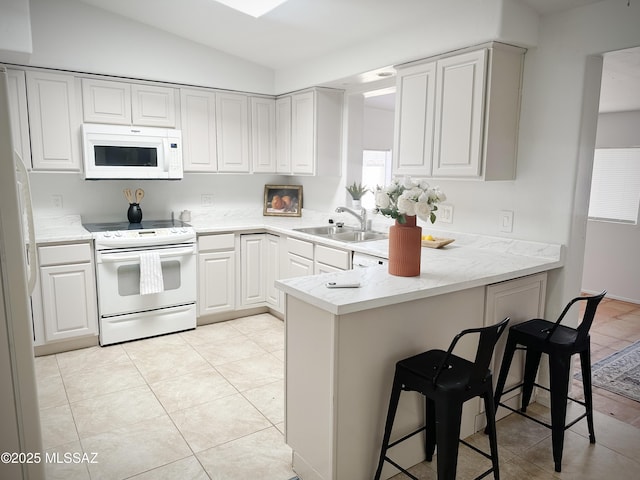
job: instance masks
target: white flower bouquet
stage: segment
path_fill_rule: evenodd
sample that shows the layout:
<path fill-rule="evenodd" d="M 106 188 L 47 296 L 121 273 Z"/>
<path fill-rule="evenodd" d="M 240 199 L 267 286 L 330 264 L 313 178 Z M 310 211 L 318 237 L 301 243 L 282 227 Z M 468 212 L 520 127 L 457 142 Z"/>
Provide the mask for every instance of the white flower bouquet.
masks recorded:
<path fill-rule="evenodd" d="M 430 187 L 428 183 L 424 180 L 416 182 L 407 176 L 402 180 L 395 179 L 391 184 L 385 187 L 376 186 L 375 200 L 377 211 L 383 215 L 397 220 L 397 222 L 402 224 L 406 223 L 406 216 L 416 216 L 424 221 L 430 220 L 433 224 L 436 219 L 437 204 L 446 200 L 446 195 L 437 187 Z"/>

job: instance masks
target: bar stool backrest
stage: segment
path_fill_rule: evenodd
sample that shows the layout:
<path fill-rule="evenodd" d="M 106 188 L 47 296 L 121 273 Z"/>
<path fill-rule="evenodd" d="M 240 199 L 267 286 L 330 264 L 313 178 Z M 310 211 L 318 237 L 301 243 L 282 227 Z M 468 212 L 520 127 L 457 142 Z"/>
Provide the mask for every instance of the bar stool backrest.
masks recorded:
<path fill-rule="evenodd" d="M 582 320 L 576 329 L 578 333 L 577 332 L 576 344 L 580 344 L 585 341 L 588 335 L 595 316 L 596 310 L 600 302 L 606 294 L 606 290 L 597 295 L 577 297 L 571 300 L 566 306 L 553 327 L 550 329 L 546 338 L 550 339 L 554 332 L 574 303 L 581 301 L 585 301 L 587 302 Z"/>
<path fill-rule="evenodd" d="M 510 319 L 506 318 L 499 323 L 485 327 L 469 329 L 464 330 L 455 336 L 433 378 L 433 385 L 436 386 L 439 375 L 446 366 L 454 348 L 460 338 L 467 334 L 474 333 L 479 333 L 479 341 L 473 366 L 469 381 L 466 387 L 469 389 L 485 381 L 496 343 L 504 331 Z"/>

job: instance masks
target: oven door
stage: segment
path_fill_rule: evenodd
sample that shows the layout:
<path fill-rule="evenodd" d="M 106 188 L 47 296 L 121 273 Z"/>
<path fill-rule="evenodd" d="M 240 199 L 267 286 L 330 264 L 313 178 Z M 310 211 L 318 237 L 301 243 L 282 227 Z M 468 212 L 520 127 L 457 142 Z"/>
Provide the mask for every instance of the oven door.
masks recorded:
<path fill-rule="evenodd" d="M 164 288 L 162 292 L 144 295 L 140 295 L 140 254 L 151 249 L 131 249 L 112 251 L 100 251 L 96 253 L 99 311 L 101 317 L 151 310 L 196 302 L 196 245 L 192 244 L 162 248 L 158 246 L 152 250 L 159 252 Z"/>

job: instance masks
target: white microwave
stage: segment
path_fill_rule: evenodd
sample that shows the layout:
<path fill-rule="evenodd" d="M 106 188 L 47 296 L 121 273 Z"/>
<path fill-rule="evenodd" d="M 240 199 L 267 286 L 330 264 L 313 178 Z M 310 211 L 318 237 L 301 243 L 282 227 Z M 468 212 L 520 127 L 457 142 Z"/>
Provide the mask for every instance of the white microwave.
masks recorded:
<path fill-rule="evenodd" d="M 183 167 L 181 141 L 181 131 L 173 129 L 99 124 L 83 124 L 82 129 L 84 170 L 86 179 L 181 179 L 183 175 Z"/>

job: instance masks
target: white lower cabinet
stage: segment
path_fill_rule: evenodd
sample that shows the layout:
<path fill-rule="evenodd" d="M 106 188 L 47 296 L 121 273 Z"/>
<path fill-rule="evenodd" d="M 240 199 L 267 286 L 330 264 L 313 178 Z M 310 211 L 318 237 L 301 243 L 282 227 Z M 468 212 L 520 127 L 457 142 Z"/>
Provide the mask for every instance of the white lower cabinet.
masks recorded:
<path fill-rule="evenodd" d="M 78 244 L 47 246 L 39 247 L 41 292 L 42 296 L 42 311 L 44 327 L 44 342 L 49 342 L 90 335 L 98 335 L 96 289 L 95 278 L 91 247 L 89 243 Z"/>
<path fill-rule="evenodd" d="M 313 275 L 314 271 L 313 248 L 313 243 L 289 237 L 286 241 L 286 262 L 284 278 L 291 278 L 295 277 Z"/>
<path fill-rule="evenodd" d="M 241 306 L 249 306 L 264 303 L 266 299 L 266 274 L 265 270 L 266 264 L 266 238 L 265 234 L 250 234 L 248 235 L 241 235 L 240 241 L 241 247 Z"/>
<path fill-rule="evenodd" d="M 198 238 L 198 316 L 202 316 L 235 310 L 235 234 L 221 234 L 219 235 L 206 235 Z"/>
<path fill-rule="evenodd" d="M 346 250 L 329 247 L 322 245 L 316 245 L 314 255 L 314 274 L 318 274 L 348 270 L 351 268 L 351 252 Z"/>
<path fill-rule="evenodd" d="M 493 364 L 491 368 L 493 373 L 494 386 L 497 381 L 508 335 L 508 329 L 512 326 L 534 318 L 542 318 L 544 314 L 547 273 L 542 273 L 486 286 L 485 313 L 485 325 L 495 324 L 507 317 L 511 318 L 510 322 L 495 348 Z M 505 386 L 505 391 L 522 381 L 524 369 L 524 353 L 518 350 L 514 356 Z M 516 390 L 502 397 L 502 402 L 509 402 L 514 409 L 518 400 L 520 391 Z M 498 409 L 498 415 L 502 417 L 509 413 L 506 409 Z M 483 404 L 480 411 L 484 411 Z"/>
<path fill-rule="evenodd" d="M 276 235 L 263 233 L 242 235 L 240 240 L 241 248 L 241 305 L 249 307 L 260 305 L 266 305 L 276 310 L 281 311 L 280 291 L 275 288 L 275 281 L 280 278 L 280 238 Z"/>

